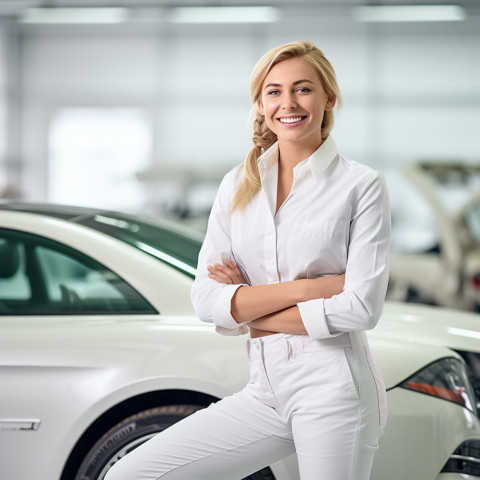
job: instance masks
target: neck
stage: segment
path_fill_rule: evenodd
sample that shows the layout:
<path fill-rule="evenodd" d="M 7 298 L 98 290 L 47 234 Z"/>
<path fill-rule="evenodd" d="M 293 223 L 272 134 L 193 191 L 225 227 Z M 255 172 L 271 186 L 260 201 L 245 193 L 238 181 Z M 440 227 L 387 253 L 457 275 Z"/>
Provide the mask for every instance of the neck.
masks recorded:
<path fill-rule="evenodd" d="M 283 169 L 292 170 L 297 165 L 304 160 L 311 156 L 319 147 L 323 143 L 323 139 L 320 144 L 303 145 L 295 143 L 289 142 L 279 142 L 279 164 Z"/>

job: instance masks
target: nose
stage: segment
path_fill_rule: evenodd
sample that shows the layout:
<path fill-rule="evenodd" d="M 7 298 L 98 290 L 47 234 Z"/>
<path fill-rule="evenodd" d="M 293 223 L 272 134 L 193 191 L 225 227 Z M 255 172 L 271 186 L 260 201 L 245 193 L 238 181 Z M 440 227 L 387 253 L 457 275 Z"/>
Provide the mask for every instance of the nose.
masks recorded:
<path fill-rule="evenodd" d="M 282 105 L 282 108 L 285 110 L 292 110 L 296 108 L 296 103 L 293 95 L 291 94 L 285 94 Z"/>

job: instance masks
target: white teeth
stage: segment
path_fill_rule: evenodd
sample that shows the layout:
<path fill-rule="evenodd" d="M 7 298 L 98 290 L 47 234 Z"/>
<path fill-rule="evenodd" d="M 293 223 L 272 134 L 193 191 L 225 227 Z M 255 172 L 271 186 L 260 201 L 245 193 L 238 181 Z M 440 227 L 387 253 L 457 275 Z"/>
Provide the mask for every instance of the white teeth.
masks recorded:
<path fill-rule="evenodd" d="M 280 122 L 290 124 L 288 123 L 293 123 L 301 121 L 303 117 L 290 117 L 286 118 L 279 118 Z"/>

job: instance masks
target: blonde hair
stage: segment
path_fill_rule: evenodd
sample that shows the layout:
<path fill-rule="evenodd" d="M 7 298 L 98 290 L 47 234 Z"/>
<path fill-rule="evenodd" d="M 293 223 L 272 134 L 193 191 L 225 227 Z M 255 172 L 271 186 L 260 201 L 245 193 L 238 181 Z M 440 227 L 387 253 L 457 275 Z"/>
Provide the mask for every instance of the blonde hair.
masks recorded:
<path fill-rule="evenodd" d="M 282 45 L 272 49 L 259 59 L 252 72 L 250 79 L 250 99 L 252 104 L 253 124 L 253 131 L 252 140 L 254 145 L 248 154 L 243 165 L 243 177 L 232 201 L 230 211 L 238 210 L 243 211 L 251 201 L 261 187 L 261 182 L 258 167 L 258 159 L 262 153 L 275 143 L 277 136 L 267 125 L 264 116 L 258 111 L 257 104 L 261 97 L 262 86 L 266 77 L 274 65 L 284 60 L 295 57 L 301 57 L 311 64 L 317 72 L 323 87 L 328 96 L 335 96 L 337 108 L 341 105 L 341 96 L 333 67 L 321 51 L 310 41 L 299 41 Z M 321 129 L 321 139 L 327 138 L 333 127 L 334 120 L 333 111 L 325 111 Z"/>

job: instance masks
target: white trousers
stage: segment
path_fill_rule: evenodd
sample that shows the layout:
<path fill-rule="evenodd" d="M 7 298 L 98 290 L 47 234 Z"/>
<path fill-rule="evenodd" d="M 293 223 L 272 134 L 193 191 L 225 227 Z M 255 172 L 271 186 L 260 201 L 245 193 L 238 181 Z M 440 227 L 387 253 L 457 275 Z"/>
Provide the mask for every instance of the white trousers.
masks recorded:
<path fill-rule="evenodd" d="M 364 332 L 350 332 L 327 340 L 311 340 L 308 336 L 280 334 L 248 340 L 251 380 L 243 390 L 193 414 L 162 432 L 126 456 L 111 468 L 104 480 L 238 480 L 292 453 L 297 452 L 301 480 L 368 480 L 374 456 L 386 419 L 386 393 L 376 366 L 371 358 Z"/>

